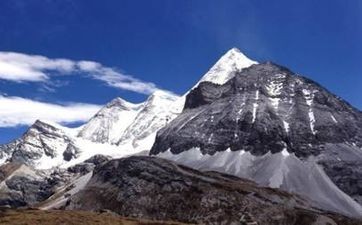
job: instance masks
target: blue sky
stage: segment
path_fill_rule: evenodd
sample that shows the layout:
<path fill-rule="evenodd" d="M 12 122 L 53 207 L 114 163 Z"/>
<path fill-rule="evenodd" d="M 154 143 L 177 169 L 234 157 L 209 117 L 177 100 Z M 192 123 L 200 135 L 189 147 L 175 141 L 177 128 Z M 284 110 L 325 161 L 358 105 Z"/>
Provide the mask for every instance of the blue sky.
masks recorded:
<path fill-rule="evenodd" d="M 12 71 L 18 77 L 9 79 L 0 79 L 0 97 L 21 108 L 26 100 L 47 104 L 39 106 L 51 109 L 59 105 L 73 109 L 81 104 L 88 112 L 118 96 L 133 102 L 142 102 L 153 89 L 162 89 L 181 94 L 188 90 L 224 52 L 233 47 L 237 47 L 250 58 L 259 62 L 270 60 L 283 65 L 318 82 L 331 91 L 345 99 L 357 108 L 362 109 L 361 86 L 362 88 L 362 1 L 357 0 L 341 1 L 337 0 L 301 1 L 273 1 L 243 0 L 235 1 L 201 0 L 165 1 L 113 0 L 102 1 L 88 0 L 1 0 L 0 5 L 0 52 L 22 53 L 10 57 L 20 58 L 29 63 L 46 63 L 53 66 L 41 69 L 45 74 L 39 74 L 39 68 L 26 68 L 28 73 L 39 79 L 37 82 Z M 0 129 L 0 143 L 4 143 L 22 134 L 28 126 L 6 121 L 13 118 L 5 118 Z M 98 62 L 92 71 L 87 67 L 82 67 L 84 61 Z M 70 70 L 67 63 L 55 60 L 60 58 L 65 59 L 72 63 Z M 36 60 L 22 56 L 43 56 L 44 58 Z M 115 75 L 111 77 L 101 75 L 105 70 Z M 4 54 L 5 60 L 11 56 Z"/>

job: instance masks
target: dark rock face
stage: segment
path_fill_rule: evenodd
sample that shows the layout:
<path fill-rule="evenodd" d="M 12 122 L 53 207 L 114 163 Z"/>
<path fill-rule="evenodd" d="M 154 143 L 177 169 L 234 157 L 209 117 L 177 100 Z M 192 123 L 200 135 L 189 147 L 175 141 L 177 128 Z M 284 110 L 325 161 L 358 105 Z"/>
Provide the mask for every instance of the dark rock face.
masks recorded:
<path fill-rule="evenodd" d="M 100 155 L 96 155 L 88 159 L 82 163 L 78 164 L 68 168 L 67 171 L 71 173 L 79 174 L 84 175 L 94 170 L 94 168 L 101 166 L 107 162 L 111 159 L 109 156 Z"/>
<path fill-rule="evenodd" d="M 9 205 L 17 207 L 20 206 L 32 205 L 45 200 L 49 197 L 54 193 L 51 186 L 46 182 L 42 180 L 33 180 L 29 178 L 20 176 L 15 176 L 8 180 L 6 182 L 7 187 L 16 193 L 19 194 L 18 198 L 13 199 L 9 198 L 6 205 Z M 5 204 L 2 201 L 1 205 Z"/>
<path fill-rule="evenodd" d="M 70 143 L 70 145 L 69 143 L 66 149 L 63 153 L 63 157 L 65 161 L 71 161 L 73 159 L 77 158 L 79 155 L 80 150 L 77 147 Z"/>
<path fill-rule="evenodd" d="M 297 196 L 275 189 L 260 187 L 250 181 L 214 172 L 205 173 L 182 166 L 177 165 L 169 161 L 158 158 L 140 156 L 113 160 L 96 169 L 93 176 L 84 189 L 72 197 L 67 209 L 75 209 L 95 211 L 110 210 L 124 216 L 163 220 L 172 220 L 191 223 L 212 224 L 291 224 L 312 224 L 317 220 L 321 218 L 334 224 L 338 220 L 345 222 L 345 225 L 354 221 L 335 214 L 328 214 L 319 210 L 311 208 L 307 202 Z"/>
<path fill-rule="evenodd" d="M 13 163 L 8 163 L 0 167 L 0 206 L 5 206 L 16 207 L 32 205 L 45 200 L 54 193 L 51 185 L 36 172 L 31 170 L 30 168 L 24 165 Z"/>
<path fill-rule="evenodd" d="M 264 168 L 266 161 L 256 161 L 244 155 L 230 159 L 227 154 L 223 154 L 224 158 L 212 161 L 208 160 L 209 156 L 221 152 L 243 150 L 256 159 L 260 159 L 268 154 L 282 152 L 284 158 L 290 153 L 301 166 L 306 165 L 303 161 L 317 163 L 325 169 L 320 172 L 323 178 L 326 173 L 325 186 L 320 189 L 320 193 L 328 197 L 323 199 L 335 199 L 335 195 L 340 189 L 362 205 L 362 198 L 360 178 L 362 173 L 362 113 L 357 109 L 311 80 L 298 75 L 283 67 L 270 63 L 264 63 L 252 66 L 236 73 L 234 78 L 222 85 L 204 82 L 188 94 L 183 112 L 175 119 L 158 132 L 155 142 L 151 150 L 150 154 L 172 159 L 182 164 L 205 170 L 215 170 L 255 180 L 264 185 L 274 185 L 270 180 L 284 170 L 282 165 L 266 178 L 262 175 L 267 173 L 258 169 Z M 315 195 L 302 185 L 295 181 L 294 177 L 299 176 L 302 170 L 291 171 L 293 166 L 289 163 L 281 179 L 282 183 L 280 187 L 290 191 L 298 190 L 299 194 L 315 199 Z M 195 153 L 195 159 L 185 158 L 189 149 L 198 149 L 202 155 Z M 348 205 L 360 208 L 345 196 L 345 203 L 343 207 Z M 344 214 L 352 212 L 351 207 L 342 209 Z M 353 215 L 362 215 L 357 208 Z M 308 176 L 317 176 L 312 170 Z M 332 205 L 338 205 L 337 202 L 327 206 L 330 210 Z M 313 185 L 306 180 L 303 184 Z M 328 184 L 328 178 L 334 182 Z M 240 161 L 243 165 L 235 165 Z M 279 166 L 272 164 L 274 169 Z M 240 167 L 245 169 L 240 173 Z M 320 202 L 323 207 L 327 204 Z M 313 184 L 323 185 L 316 182 Z"/>
<path fill-rule="evenodd" d="M 186 99 L 185 107 L 183 113 L 158 133 L 155 143 L 150 153 L 154 155 L 169 149 L 175 154 L 198 146 L 203 154 L 213 154 L 218 151 L 223 151 L 229 148 L 233 151 L 243 149 L 250 152 L 254 155 L 263 155 L 269 151 L 273 153 L 281 151 L 285 148 L 299 157 L 306 157 L 319 154 L 325 150 L 323 144 L 328 143 L 354 143 L 358 146 L 362 147 L 362 113 L 311 80 L 297 75 L 285 68 L 271 63 L 266 63 L 251 66 L 237 73 L 235 77 L 222 86 L 208 82 L 204 82 L 190 92 Z"/>
<path fill-rule="evenodd" d="M 93 171 L 97 167 L 102 165 L 108 161 L 110 157 L 99 155 L 95 155 L 84 162 L 65 169 L 56 169 L 52 171 L 39 171 L 25 165 L 16 163 L 8 163 L 0 166 L 0 206 L 9 206 L 14 208 L 24 206 L 41 206 L 46 201 L 51 202 L 49 200 L 54 194 L 55 198 L 59 198 L 58 190 L 65 190 L 65 194 L 71 195 L 67 192 L 73 193 L 72 189 L 77 188 L 74 182 L 78 179 Z"/>
<path fill-rule="evenodd" d="M 100 155 L 95 155 L 90 158 L 86 160 L 85 159 L 85 163 L 91 163 L 95 165 L 96 166 L 102 165 L 103 164 L 109 161 L 110 159 L 111 161 L 111 157 L 110 156 Z"/>

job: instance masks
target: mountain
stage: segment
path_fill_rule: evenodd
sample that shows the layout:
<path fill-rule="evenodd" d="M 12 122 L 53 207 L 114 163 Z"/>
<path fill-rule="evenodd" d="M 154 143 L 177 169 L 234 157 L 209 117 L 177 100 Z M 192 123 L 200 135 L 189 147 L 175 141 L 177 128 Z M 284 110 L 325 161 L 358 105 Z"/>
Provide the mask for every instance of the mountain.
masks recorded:
<path fill-rule="evenodd" d="M 45 168 L 53 165 L 49 165 L 49 163 L 55 165 L 58 161 L 69 160 L 76 157 L 80 150 L 75 146 L 74 139 L 72 138 L 74 131 L 53 123 L 38 120 L 32 125 L 22 137 L 9 144 L 0 147 L 1 152 L 7 153 L 2 155 L 2 162 L 8 161 L 24 163 L 28 165 L 35 166 L 39 168 Z"/>
<path fill-rule="evenodd" d="M 144 103 L 136 104 L 130 103 L 120 98 L 113 100 L 97 113 L 83 128 L 77 136 L 95 142 L 115 144 L 122 146 L 126 146 L 133 149 L 148 150 L 152 147 L 157 131 L 177 116 L 182 110 L 184 106 L 185 96 L 180 97 L 168 92 L 162 91 L 155 91 Z M 208 81 L 218 84 L 223 83 L 233 77 L 235 72 L 257 63 L 249 59 L 237 49 L 233 48 L 220 58 L 210 70 L 203 76 L 199 82 Z"/>
<path fill-rule="evenodd" d="M 8 144 L 0 146 L 0 176 L 2 168 L 4 176 L 0 188 L 3 194 L 0 198 L 0 205 L 7 204 L 15 206 L 42 202 L 41 208 L 47 209 L 63 205 L 74 195 L 84 188 L 93 177 L 93 170 L 110 158 L 120 158 L 137 154 L 148 154 L 149 150 L 151 155 L 173 160 L 180 164 L 204 171 L 217 171 L 252 180 L 263 186 L 282 189 L 300 195 L 314 206 L 351 216 L 362 217 L 362 184 L 360 180 L 362 173 L 362 113 L 357 109 L 311 80 L 294 73 L 288 69 L 270 62 L 258 63 L 249 59 L 237 49 L 231 49 L 208 71 L 196 85 L 182 96 L 163 91 L 154 92 L 145 102 L 137 104 L 130 103 L 120 98 L 116 98 L 106 105 L 83 126 L 76 128 L 68 128 L 51 122 L 37 121 L 19 138 Z M 105 159 L 98 163 L 99 154 L 104 155 Z M 86 162 L 90 158 L 98 162 Z M 30 198 L 24 197 L 29 194 Z"/>
<path fill-rule="evenodd" d="M 179 116 L 159 131 L 150 153 L 162 157 L 202 170 L 215 170 L 250 179 L 262 185 L 280 188 L 306 196 L 318 202 L 319 206 L 329 210 L 341 212 L 347 215 L 362 216 L 361 201 L 362 185 L 357 178 L 362 176 L 362 113 L 318 84 L 281 66 L 269 62 L 253 65 L 240 71 L 235 71 L 235 76 L 223 85 L 203 81 L 187 95 L 184 110 Z"/>
<path fill-rule="evenodd" d="M 314 208 L 307 202 L 298 196 L 276 189 L 261 187 L 253 182 L 243 179 L 214 172 L 202 172 L 178 165 L 170 161 L 158 158 L 142 156 L 111 160 L 95 169 L 92 177 L 85 187 L 72 197 L 65 207 L 69 210 L 104 211 L 111 211 L 122 216 L 158 220 L 169 220 L 197 224 L 281 224 L 296 225 L 311 224 L 334 224 L 358 224 L 359 220 L 354 221 L 342 216 Z"/>
<path fill-rule="evenodd" d="M 82 129 L 77 136 L 80 138 L 99 143 L 106 143 L 119 146 L 123 149 L 127 149 L 127 148 L 139 151 L 148 150 L 150 149 L 154 141 L 157 131 L 178 115 L 182 109 L 183 105 L 179 104 L 179 97 L 171 93 L 163 91 L 155 91 L 145 102 L 138 104 L 133 104 L 119 98 L 112 101 L 99 111 Z"/>
<path fill-rule="evenodd" d="M 138 151 L 134 149 L 129 149 L 126 151 L 118 146 L 105 143 L 99 143 L 77 137 L 77 135 L 82 127 L 72 129 L 50 122 L 37 120 L 23 135 L 23 136 L 8 144 L 0 146 L 0 159 L 3 164 L 7 162 L 22 164 L 24 164 L 35 169 L 43 170 L 55 169 L 59 167 L 66 168 L 82 162 L 95 155 L 102 154 L 115 158 L 122 157 L 133 154 L 138 153 Z"/>
<path fill-rule="evenodd" d="M 89 121 L 81 130 L 77 136 L 96 142 L 116 144 L 119 140 L 119 139 L 127 128 L 132 122 L 135 118 L 143 106 L 142 104 L 133 104 L 126 101 L 120 98 L 116 98 L 109 103 L 104 107 L 93 117 Z"/>
<path fill-rule="evenodd" d="M 178 116 L 184 107 L 186 94 L 180 97 L 165 91 L 156 91 L 144 102 L 136 104 L 128 102 L 120 97 L 116 98 L 107 104 L 83 126 L 75 129 L 71 129 L 51 122 L 41 121 L 36 121 L 22 137 L 6 145 L 0 145 L 0 165 L 7 161 L 20 162 L 39 169 L 48 169 L 53 167 L 62 166 L 64 167 L 74 165 L 96 154 L 104 154 L 114 157 L 120 157 L 150 150 L 154 142 L 157 131 Z M 234 48 L 226 53 L 202 78 L 200 82 L 205 80 L 217 83 L 223 83 L 232 77 L 236 71 L 256 63 L 249 59 L 238 50 Z"/>
<path fill-rule="evenodd" d="M 129 126 L 125 129 L 124 133 L 120 137 L 117 144 L 120 146 L 130 146 L 130 148 L 138 149 L 143 150 L 150 150 L 155 139 L 157 131 L 171 121 L 182 111 L 183 103 L 180 104 L 180 97 L 173 94 L 162 91 L 156 91 L 149 97 L 135 118 Z"/>
<path fill-rule="evenodd" d="M 157 91 L 150 96 L 144 103 L 134 104 L 127 102 L 121 98 L 117 98 L 113 100 L 104 107 L 86 124 L 78 128 L 69 128 L 50 122 L 38 120 L 25 132 L 23 136 L 8 144 L 4 145 L 0 145 L 0 165 L 9 161 L 19 163 L 24 163 L 29 166 L 39 169 L 48 169 L 59 166 L 64 167 L 68 167 L 81 162 L 94 155 L 101 154 L 107 155 L 115 158 L 138 153 L 150 149 L 154 141 L 157 131 L 171 120 L 175 118 L 182 109 L 183 105 L 180 105 L 179 97 L 167 92 Z"/>
<path fill-rule="evenodd" d="M 232 78 L 233 78 L 236 72 L 255 64 L 257 64 L 257 62 L 250 59 L 243 54 L 240 50 L 236 48 L 232 48 L 223 55 L 211 68 L 200 80 L 195 86 L 196 88 L 200 82 L 208 81 L 217 84 L 223 84 Z"/>

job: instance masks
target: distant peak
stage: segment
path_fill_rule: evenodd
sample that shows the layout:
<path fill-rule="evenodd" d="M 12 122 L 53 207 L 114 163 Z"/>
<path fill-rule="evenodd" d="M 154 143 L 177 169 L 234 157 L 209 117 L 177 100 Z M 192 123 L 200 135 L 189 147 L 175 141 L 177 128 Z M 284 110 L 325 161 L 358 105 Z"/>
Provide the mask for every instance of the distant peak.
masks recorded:
<path fill-rule="evenodd" d="M 64 128 L 60 125 L 55 123 L 55 122 L 40 120 L 36 120 L 30 127 L 28 130 L 29 131 L 36 130 L 39 132 L 43 133 L 47 133 L 57 131 L 63 131 L 62 128 Z"/>
<path fill-rule="evenodd" d="M 114 98 L 110 103 L 113 104 L 127 104 L 130 103 L 125 100 L 119 97 Z"/>
<path fill-rule="evenodd" d="M 157 90 L 151 94 L 147 100 L 147 102 L 153 102 L 157 99 L 164 100 L 168 100 L 173 101 L 177 100 L 179 96 L 171 92 L 162 90 Z"/>
<path fill-rule="evenodd" d="M 226 52 L 228 53 L 241 53 L 241 52 L 238 48 L 234 47 L 232 48 L 231 49 Z"/>
<path fill-rule="evenodd" d="M 206 81 L 207 81 L 218 84 L 224 84 L 234 76 L 235 72 L 239 71 L 250 66 L 254 64 L 257 64 L 257 62 L 250 59 L 237 48 L 234 47 L 226 52 L 214 65 L 202 78 L 199 82 Z"/>
<path fill-rule="evenodd" d="M 40 127 L 47 126 L 58 128 L 56 127 L 61 126 L 53 122 L 49 121 L 42 120 L 38 119 L 38 121 L 37 119 L 33 125 L 33 126 Z"/>
<path fill-rule="evenodd" d="M 240 64 L 241 63 L 247 63 L 248 66 L 250 63 L 253 64 L 257 63 L 249 58 L 242 52 L 237 48 L 235 47 L 227 51 L 219 60 L 215 65 L 219 63 L 220 62 L 231 60 L 232 61 Z"/>
<path fill-rule="evenodd" d="M 136 107 L 138 105 L 129 102 L 119 97 L 118 97 L 114 99 L 107 104 L 106 107 L 107 108 L 117 107 L 132 108 Z"/>

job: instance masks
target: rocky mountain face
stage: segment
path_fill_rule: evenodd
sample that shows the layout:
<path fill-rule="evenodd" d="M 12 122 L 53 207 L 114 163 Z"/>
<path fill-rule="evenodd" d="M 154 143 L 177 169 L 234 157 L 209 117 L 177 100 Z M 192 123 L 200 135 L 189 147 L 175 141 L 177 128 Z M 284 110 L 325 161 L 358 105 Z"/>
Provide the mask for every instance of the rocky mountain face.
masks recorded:
<path fill-rule="evenodd" d="M 1 165 L 0 170 L 0 206 L 7 206 L 18 207 L 28 205 L 36 204 L 37 202 L 42 201 L 49 197 L 52 193 L 48 185 L 43 185 L 42 179 L 43 175 L 41 172 L 38 172 L 22 164 L 12 163 Z"/>
<path fill-rule="evenodd" d="M 284 68 L 271 63 L 253 65 L 239 73 L 231 80 L 222 86 L 208 82 L 201 83 L 198 87 L 192 90 L 187 97 L 183 113 L 166 127 L 160 131 L 152 151 L 153 155 L 169 149 L 175 154 L 193 147 L 200 147 L 201 153 L 213 155 L 218 151 L 224 151 L 229 148 L 233 151 L 243 149 L 255 155 L 263 155 L 268 152 L 277 153 L 285 149 L 299 157 L 307 157 L 313 155 L 318 155 L 325 151 L 323 144 L 328 143 L 350 143 L 362 147 L 362 113 L 344 101 L 338 98 L 317 84 L 307 79 L 296 75 L 292 72 Z"/>
<path fill-rule="evenodd" d="M 324 224 L 336 224 L 341 222 L 345 224 L 353 224 L 358 222 L 336 214 L 330 213 L 311 207 L 309 203 L 298 196 L 275 189 L 261 187 L 253 182 L 239 178 L 214 172 L 202 172 L 178 165 L 167 160 L 151 157 L 131 157 L 112 160 L 96 168 L 91 179 L 85 187 L 71 198 L 66 207 L 67 209 L 92 211 L 109 210 L 123 216 L 160 220 L 170 220 L 188 223 L 205 224 L 286 224 L 290 225 L 317 224 L 314 222 L 320 221 Z"/>
<path fill-rule="evenodd" d="M 8 161 L 27 164 L 27 165 L 32 166 L 40 165 L 40 167 L 45 166 L 49 160 L 49 162 L 62 160 L 69 161 L 72 159 L 77 157 L 79 150 L 75 145 L 74 140 L 69 133 L 65 131 L 67 129 L 58 125 L 37 120 L 22 137 L 7 145 L 0 146 L 2 160 L 3 162 Z"/>
<path fill-rule="evenodd" d="M 22 164 L 11 162 L 0 166 L 0 206 L 7 206 L 15 208 L 24 206 L 33 207 L 39 207 L 45 209 L 56 207 L 65 203 L 70 196 L 78 192 L 82 188 L 83 188 L 90 178 L 95 167 L 107 162 L 110 158 L 100 155 L 96 155 L 83 162 L 65 169 L 60 168 L 52 170 L 37 170 L 24 164 Z"/>
<path fill-rule="evenodd" d="M 212 169 L 251 179 L 261 184 L 273 187 L 278 187 L 305 195 L 319 202 L 321 207 L 354 215 L 362 216 L 362 207 L 346 194 L 357 196 L 355 200 L 361 199 L 360 183 L 355 180 L 362 172 L 354 165 L 362 165 L 362 116 L 361 112 L 311 80 L 298 75 L 283 67 L 268 62 L 254 65 L 235 73 L 235 77 L 222 85 L 204 81 L 187 95 L 184 110 L 175 120 L 159 131 L 150 154 L 172 159 L 198 169 Z M 340 166 L 345 169 L 341 174 L 337 171 Z M 322 190 L 319 193 L 311 190 Z M 305 172 L 310 177 L 304 177 Z M 324 169 L 318 165 L 324 165 Z M 321 197 L 322 192 L 325 196 Z"/>

